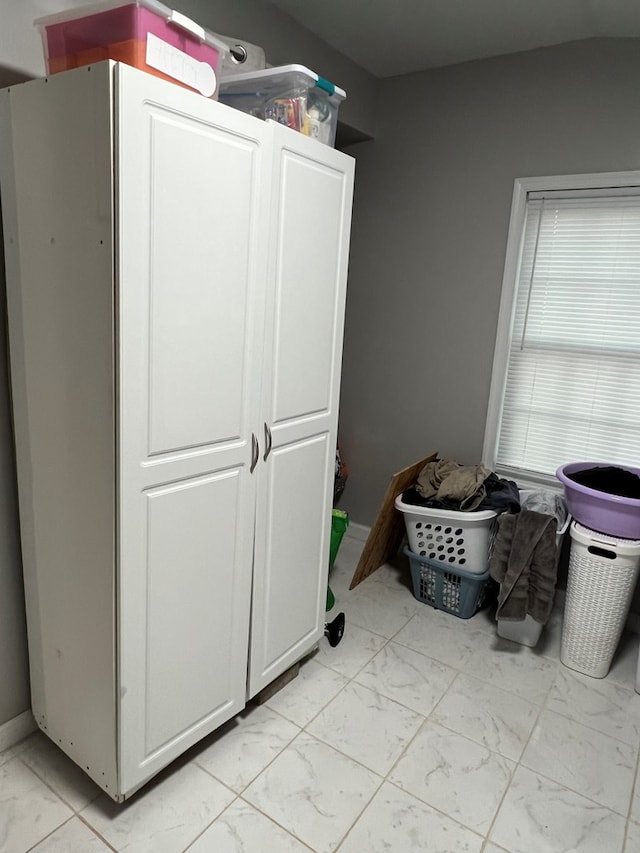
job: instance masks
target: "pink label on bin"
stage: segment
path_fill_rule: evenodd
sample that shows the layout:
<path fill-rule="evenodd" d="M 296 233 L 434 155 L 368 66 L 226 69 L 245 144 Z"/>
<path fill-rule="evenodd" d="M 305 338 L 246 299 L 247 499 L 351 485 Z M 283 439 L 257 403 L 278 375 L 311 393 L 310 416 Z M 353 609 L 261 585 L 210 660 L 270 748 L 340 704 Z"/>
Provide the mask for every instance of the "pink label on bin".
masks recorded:
<path fill-rule="evenodd" d="M 146 58 L 147 65 L 156 69 L 198 91 L 206 97 L 212 97 L 216 90 L 216 75 L 214 70 L 208 63 L 199 61 L 154 35 L 150 33 L 147 35 Z"/>

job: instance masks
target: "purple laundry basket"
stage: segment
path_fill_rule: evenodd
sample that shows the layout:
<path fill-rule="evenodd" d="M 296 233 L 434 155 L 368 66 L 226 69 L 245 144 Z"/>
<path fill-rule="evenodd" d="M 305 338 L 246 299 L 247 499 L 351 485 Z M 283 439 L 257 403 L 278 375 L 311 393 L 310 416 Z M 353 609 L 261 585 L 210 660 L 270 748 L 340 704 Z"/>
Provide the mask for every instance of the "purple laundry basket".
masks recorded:
<path fill-rule="evenodd" d="M 564 487 L 568 510 L 576 521 L 588 528 L 606 535 L 627 539 L 640 540 L 640 500 L 606 493 L 580 484 L 570 479 L 569 475 L 594 467 L 606 467 L 612 463 L 584 462 L 575 462 L 560 466 L 555 474 Z M 629 466 L 617 465 L 617 467 L 640 476 L 640 470 Z"/>

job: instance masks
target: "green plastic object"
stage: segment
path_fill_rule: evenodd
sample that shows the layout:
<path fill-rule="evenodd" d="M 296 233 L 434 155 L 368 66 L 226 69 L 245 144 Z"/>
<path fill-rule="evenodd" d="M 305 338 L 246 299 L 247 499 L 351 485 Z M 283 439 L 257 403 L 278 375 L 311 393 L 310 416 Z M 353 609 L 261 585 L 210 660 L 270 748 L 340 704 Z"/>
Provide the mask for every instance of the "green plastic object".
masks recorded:
<path fill-rule="evenodd" d="M 343 537 L 349 523 L 349 518 L 347 513 L 341 510 L 332 509 L 332 520 L 330 546 L 329 570 L 332 569 Z M 335 603 L 335 598 L 329 585 L 327 591 L 326 612 L 330 611 L 333 607 Z"/>
<path fill-rule="evenodd" d="M 332 509 L 332 524 L 331 531 L 330 552 L 329 569 L 331 570 L 335 561 L 339 547 L 345 532 L 349 524 L 349 518 L 347 513 L 341 510 Z"/>
<path fill-rule="evenodd" d="M 335 603 L 335 597 L 329 585 L 327 591 L 326 608 L 326 612 L 328 612 L 334 607 Z"/>

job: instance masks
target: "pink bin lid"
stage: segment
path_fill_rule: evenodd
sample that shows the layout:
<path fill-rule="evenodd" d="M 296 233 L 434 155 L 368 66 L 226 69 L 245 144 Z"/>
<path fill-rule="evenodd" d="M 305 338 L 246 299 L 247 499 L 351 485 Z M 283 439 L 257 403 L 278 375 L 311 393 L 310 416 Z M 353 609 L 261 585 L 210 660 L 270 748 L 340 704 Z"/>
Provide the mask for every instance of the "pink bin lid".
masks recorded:
<path fill-rule="evenodd" d="M 173 10 L 157 0 L 100 0 L 102 1 L 36 19 L 33 24 L 41 29 L 125 6 L 133 6 L 144 8 L 163 18 L 166 22 L 188 33 L 194 38 L 213 47 L 221 54 L 225 54 L 230 50 L 224 42 L 216 38 L 210 33 L 191 19 L 179 12 Z"/>

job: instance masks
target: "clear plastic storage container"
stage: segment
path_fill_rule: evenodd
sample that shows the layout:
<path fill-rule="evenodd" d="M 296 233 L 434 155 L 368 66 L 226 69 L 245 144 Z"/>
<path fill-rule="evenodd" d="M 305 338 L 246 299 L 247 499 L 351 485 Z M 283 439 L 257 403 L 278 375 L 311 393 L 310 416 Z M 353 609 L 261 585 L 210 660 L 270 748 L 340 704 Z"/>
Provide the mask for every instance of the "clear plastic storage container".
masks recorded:
<path fill-rule="evenodd" d="M 346 99 L 346 92 L 301 65 L 287 65 L 225 77 L 220 84 L 220 101 L 240 110 L 265 120 L 270 119 L 331 146 L 335 143 L 339 105 Z"/>
<path fill-rule="evenodd" d="M 228 47 L 190 19 L 155 0 L 106 0 L 89 6 L 73 9 L 36 20 L 42 39 L 47 73 L 51 74 L 109 59 L 120 61 L 199 92 L 207 97 L 218 98 L 218 69 Z"/>

